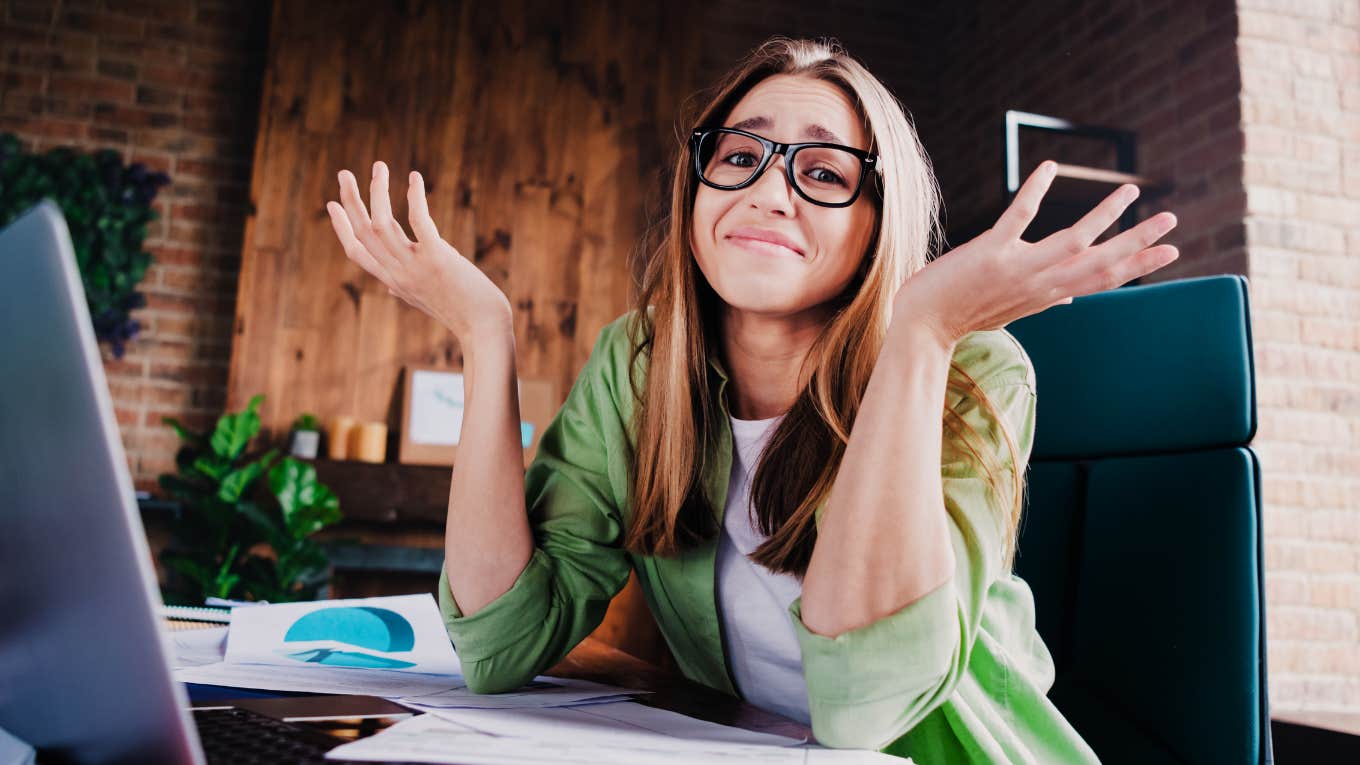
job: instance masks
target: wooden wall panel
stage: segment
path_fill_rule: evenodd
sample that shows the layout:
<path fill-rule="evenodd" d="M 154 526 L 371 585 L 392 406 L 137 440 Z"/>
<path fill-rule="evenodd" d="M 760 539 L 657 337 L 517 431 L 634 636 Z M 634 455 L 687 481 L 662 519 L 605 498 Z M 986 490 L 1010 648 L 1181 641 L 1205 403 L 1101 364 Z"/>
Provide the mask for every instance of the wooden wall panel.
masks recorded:
<path fill-rule="evenodd" d="M 406 173 L 417 168 L 424 174 L 432 214 L 443 235 L 505 290 L 514 308 L 520 375 L 554 379 L 565 396 L 604 325 L 628 309 L 630 258 L 644 233 L 644 211 L 664 195 L 660 180 L 674 148 L 678 105 L 696 86 L 697 52 L 689 9 L 661 3 L 395 2 L 288 0 L 275 4 L 252 179 L 253 214 L 247 219 L 227 406 L 239 409 L 256 393 L 268 394 L 261 411 L 266 433 L 278 438 L 301 411 L 386 421 L 394 434 L 400 424 L 400 371 L 405 364 L 460 365 L 462 353 L 450 333 L 394 297 L 342 254 L 323 206 L 337 195 L 336 171 L 353 169 L 366 195 L 371 162 L 383 158 L 392 169 L 394 213 L 404 221 Z M 635 592 L 621 599 L 603 631 L 613 643 L 640 655 L 655 654 L 656 635 Z"/>

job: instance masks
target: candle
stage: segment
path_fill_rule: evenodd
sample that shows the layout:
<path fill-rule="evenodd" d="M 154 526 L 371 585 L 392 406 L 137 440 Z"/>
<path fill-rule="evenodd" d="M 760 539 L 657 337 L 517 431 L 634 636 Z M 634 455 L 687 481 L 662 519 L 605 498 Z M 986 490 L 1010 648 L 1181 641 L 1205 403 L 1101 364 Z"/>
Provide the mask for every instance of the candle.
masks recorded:
<path fill-rule="evenodd" d="M 343 460 L 348 458 L 350 435 L 356 424 L 355 418 L 347 416 L 339 416 L 331 420 L 328 426 L 328 457 L 333 460 Z"/>
<path fill-rule="evenodd" d="M 373 463 L 384 463 L 386 454 L 387 427 L 385 423 L 376 422 L 358 424 L 351 431 L 348 451 L 350 459 Z"/>

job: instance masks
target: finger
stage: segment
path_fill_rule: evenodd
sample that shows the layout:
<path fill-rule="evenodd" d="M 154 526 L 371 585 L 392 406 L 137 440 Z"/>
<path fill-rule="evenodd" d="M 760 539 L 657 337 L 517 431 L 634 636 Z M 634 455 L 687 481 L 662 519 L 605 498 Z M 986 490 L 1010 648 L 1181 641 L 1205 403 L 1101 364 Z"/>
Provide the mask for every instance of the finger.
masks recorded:
<path fill-rule="evenodd" d="M 373 166 L 370 193 L 373 229 L 386 245 L 391 253 L 400 257 L 410 252 L 412 244 L 393 215 L 388 188 L 388 170 L 386 164 L 378 160 Z"/>
<path fill-rule="evenodd" d="M 1038 211 L 1040 203 L 1050 187 L 1055 176 L 1057 166 L 1055 162 L 1049 160 L 1040 164 L 1021 187 L 1015 197 L 992 229 L 1009 239 L 1018 239 L 1033 220 Z"/>
<path fill-rule="evenodd" d="M 419 172 L 412 171 L 409 176 L 408 199 L 409 219 L 412 229 L 418 241 L 424 243 L 430 243 L 440 238 L 437 228 L 429 214 L 423 178 Z"/>
<path fill-rule="evenodd" d="M 1099 245 L 1096 250 L 1112 253 L 1115 258 L 1132 254 L 1150 247 L 1173 229 L 1178 223 L 1176 216 L 1168 211 L 1164 211 L 1145 220 L 1134 227 L 1117 235 Z"/>
<path fill-rule="evenodd" d="M 383 265 L 394 257 L 374 231 L 369 213 L 363 202 L 355 176 L 349 170 L 340 170 L 338 176 L 342 205 L 354 234 L 375 261 Z"/>
<path fill-rule="evenodd" d="M 1038 243 L 1042 245 L 1049 245 L 1055 260 L 1079 253 L 1089 247 L 1096 238 L 1114 224 L 1139 194 L 1138 186 L 1131 184 L 1125 184 L 1110 194 L 1100 203 L 1069 228 L 1058 231 Z"/>
<path fill-rule="evenodd" d="M 1113 289 L 1163 267 L 1177 259 L 1179 255 L 1177 248 L 1171 245 L 1158 245 L 1115 260 L 1102 262 L 1098 259 L 1093 259 L 1081 265 L 1081 269 L 1075 277 L 1074 287 L 1067 291 L 1075 295 L 1084 295 Z"/>
<path fill-rule="evenodd" d="M 333 227 L 347 257 L 366 271 L 386 284 L 391 283 L 387 270 L 379 263 L 356 236 L 347 213 L 341 205 L 335 202 L 328 202 L 326 207 Z"/>

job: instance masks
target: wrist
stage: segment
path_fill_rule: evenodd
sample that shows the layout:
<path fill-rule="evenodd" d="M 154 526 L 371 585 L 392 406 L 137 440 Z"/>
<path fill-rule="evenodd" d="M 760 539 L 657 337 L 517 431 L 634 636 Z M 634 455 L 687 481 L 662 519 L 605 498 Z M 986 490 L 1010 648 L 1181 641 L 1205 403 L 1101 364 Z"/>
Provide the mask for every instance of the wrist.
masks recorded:
<path fill-rule="evenodd" d="M 485 320 L 477 324 L 466 327 L 462 333 L 455 333 L 463 356 L 462 363 L 465 369 L 480 367 L 500 368 L 507 364 L 514 365 L 516 356 L 516 342 L 513 325 L 510 321 L 495 321 Z"/>
<path fill-rule="evenodd" d="M 908 345 L 942 353 L 952 358 L 956 346 L 961 338 L 954 333 L 942 327 L 939 322 L 920 312 L 900 311 L 895 312 L 889 327 L 888 334 L 891 342 Z"/>

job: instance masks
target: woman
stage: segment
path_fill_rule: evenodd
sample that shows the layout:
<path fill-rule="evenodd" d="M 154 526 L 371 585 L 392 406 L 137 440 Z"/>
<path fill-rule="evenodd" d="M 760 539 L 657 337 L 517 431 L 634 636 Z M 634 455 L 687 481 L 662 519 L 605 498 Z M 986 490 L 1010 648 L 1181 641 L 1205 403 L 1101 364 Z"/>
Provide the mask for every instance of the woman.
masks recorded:
<path fill-rule="evenodd" d="M 440 603 L 471 688 L 489 693 L 517 687 L 559 660 L 596 626 L 632 569 L 681 669 L 690 678 L 810 724 L 821 744 L 911 755 L 921 762 L 1091 762 L 1095 755 L 1046 698 L 1054 666 L 1034 627 L 1031 591 L 1010 570 L 1035 410 L 1034 372 L 1022 348 L 1001 326 L 1072 298 L 1112 288 L 1175 260 L 1175 248 L 1152 245 L 1176 224 L 1165 212 L 1094 247 L 1092 243 L 1136 197 L 1136 187 L 1119 188 L 1075 225 L 1034 244 L 1020 239 L 1055 174 L 1051 161 L 1035 170 L 993 228 L 943 257 L 928 258 L 937 239 L 938 189 L 913 128 L 888 90 L 836 44 L 772 38 L 716 86 L 676 162 L 668 228 L 649 265 L 635 309 L 605 328 L 526 474 L 521 472 L 511 308 L 502 292 L 440 236 L 429 216 L 419 173 L 411 173 L 408 194 L 413 242 L 391 215 L 386 165 L 375 163 L 367 212 L 352 173 L 340 172 L 341 201 L 327 206 L 345 253 L 406 301 L 448 326 L 462 345 L 468 390 L 458 469 L 453 473 Z"/>

